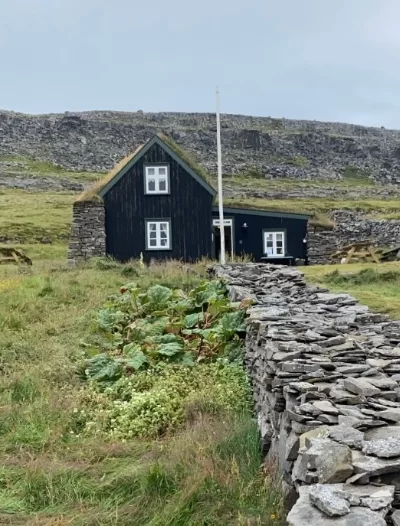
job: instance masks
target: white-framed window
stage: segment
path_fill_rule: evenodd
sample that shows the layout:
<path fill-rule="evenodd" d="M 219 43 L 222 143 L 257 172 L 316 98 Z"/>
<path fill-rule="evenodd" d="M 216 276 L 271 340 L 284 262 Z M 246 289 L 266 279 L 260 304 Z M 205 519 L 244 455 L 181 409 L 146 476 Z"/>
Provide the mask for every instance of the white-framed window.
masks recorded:
<path fill-rule="evenodd" d="M 152 166 L 145 166 L 145 194 L 169 194 L 169 172 L 168 165 L 154 165 Z"/>
<path fill-rule="evenodd" d="M 286 233 L 283 231 L 263 231 L 263 244 L 264 254 L 268 256 L 275 257 L 285 257 L 285 237 Z"/>
<path fill-rule="evenodd" d="M 146 220 L 146 250 L 171 250 L 171 233 L 170 220 Z"/>

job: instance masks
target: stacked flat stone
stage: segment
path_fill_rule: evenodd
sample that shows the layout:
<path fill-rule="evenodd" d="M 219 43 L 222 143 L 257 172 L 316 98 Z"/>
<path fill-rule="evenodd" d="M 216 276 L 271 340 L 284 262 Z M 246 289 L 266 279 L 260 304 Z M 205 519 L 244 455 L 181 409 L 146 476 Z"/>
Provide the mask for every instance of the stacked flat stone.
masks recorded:
<path fill-rule="evenodd" d="M 76 201 L 73 207 L 73 216 L 68 251 L 68 263 L 73 264 L 95 257 L 105 256 L 106 252 L 105 215 L 104 203 L 96 201 Z"/>
<path fill-rule="evenodd" d="M 335 516 L 334 524 L 361 526 L 386 524 L 386 519 L 400 504 L 400 321 L 392 321 L 387 316 L 371 312 L 347 294 L 333 294 L 324 289 L 308 285 L 299 271 L 290 267 L 248 264 L 216 267 L 214 273 L 227 281 L 232 301 L 253 299 L 253 305 L 248 311 L 245 363 L 252 382 L 255 407 L 266 455 L 279 463 L 287 494 L 294 490 L 301 495 L 288 517 L 288 525 L 330 524 Z"/>
<path fill-rule="evenodd" d="M 391 220 L 377 219 L 370 218 L 364 213 L 341 210 L 333 211 L 331 216 L 334 226 L 333 230 L 320 226 L 315 226 L 313 222 L 309 222 L 307 235 L 308 241 L 308 259 L 310 264 L 324 264 L 331 263 L 331 255 L 342 247 L 358 241 L 369 240 L 375 247 L 395 247 L 400 245 L 400 221 L 395 219 Z"/>

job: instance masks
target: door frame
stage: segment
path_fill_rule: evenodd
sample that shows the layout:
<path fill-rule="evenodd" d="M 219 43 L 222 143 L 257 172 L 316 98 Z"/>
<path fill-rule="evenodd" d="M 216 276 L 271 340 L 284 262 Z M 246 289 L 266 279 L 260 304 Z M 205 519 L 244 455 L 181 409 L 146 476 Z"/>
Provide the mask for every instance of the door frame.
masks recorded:
<path fill-rule="evenodd" d="M 224 228 L 229 227 L 231 230 L 231 250 L 230 257 L 231 261 L 233 261 L 235 253 L 235 248 L 234 227 L 234 217 L 229 217 L 225 218 L 224 216 Z M 212 222 L 212 226 L 215 228 L 220 228 L 219 224 L 220 222 L 219 218 L 213 218 Z M 214 257 L 216 256 L 215 243 L 215 236 L 214 238 L 213 249 L 214 253 Z"/>

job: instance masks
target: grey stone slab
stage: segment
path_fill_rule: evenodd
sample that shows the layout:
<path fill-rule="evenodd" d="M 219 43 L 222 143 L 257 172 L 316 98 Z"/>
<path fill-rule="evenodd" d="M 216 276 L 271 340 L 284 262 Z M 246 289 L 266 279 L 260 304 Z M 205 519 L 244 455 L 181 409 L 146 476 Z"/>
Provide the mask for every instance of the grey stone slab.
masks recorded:
<path fill-rule="evenodd" d="M 316 401 L 312 403 L 313 406 L 316 411 L 320 413 L 330 414 L 334 415 L 338 415 L 339 414 L 339 410 L 330 402 L 326 400 L 322 400 L 324 401 Z"/>
<path fill-rule="evenodd" d="M 353 461 L 353 465 L 355 474 L 363 473 L 369 477 L 373 477 L 379 475 L 396 472 L 400 470 L 400 458 L 390 459 L 383 459 L 375 457 L 369 456 L 365 456 L 360 458 Z"/>
<path fill-rule="evenodd" d="M 389 408 L 385 410 L 377 412 L 376 415 L 378 418 L 392 422 L 400 422 L 400 408 Z"/>
<path fill-rule="evenodd" d="M 367 455 L 371 455 L 376 456 L 382 458 L 387 458 L 400 457 L 400 438 L 391 437 L 384 439 L 380 439 L 369 441 L 363 443 L 362 451 Z"/>
<path fill-rule="evenodd" d="M 350 511 L 350 506 L 347 500 L 335 493 L 331 486 L 318 484 L 310 487 L 308 491 L 310 502 L 326 515 L 333 517 L 342 516 L 348 514 Z"/>
<path fill-rule="evenodd" d="M 364 396 L 374 396 L 379 395 L 381 391 L 376 387 L 375 387 L 369 382 L 364 378 L 344 378 L 344 388 L 352 393 Z"/>
<path fill-rule="evenodd" d="M 356 395 L 349 392 L 344 389 L 334 386 L 336 387 L 332 387 L 329 393 L 329 397 L 340 403 L 343 402 L 354 404 L 357 404 L 361 402 L 361 400 L 360 395 Z"/>
<path fill-rule="evenodd" d="M 309 421 L 314 419 L 313 418 L 309 416 L 297 413 L 297 412 L 289 410 L 286 410 L 285 413 L 289 419 L 290 420 L 301 423 L 305 424 Z"/>
<path fill-rule="evenodd" d="M 382 375 L 382 376 L 378 377 L 374 377 L 370 376 L 365 378 L 365 380 L 374 386 L 380 389 L 391 389 L 396 388 L 398 387 L 398 383 L 390 378 Z"/>
<path fill-rule="evenodd" d="M 306 382 L 290 382 L 289 384 L 291 388 L 292 388 L 299 392 L 303 393 L 311 391 L 317 391 L 318 389 L 316 385 Z"/>
<path fill-rule="evenodd" d="M 363 444 L 364 437 L 364 433 L 356 429 L 342 425 L 330 427 L 329 437 L 339 443 L 355 448 L 361 448 Z"/>
<path fill-rule="evenodd" d="M 366 360 L 366 363 L 372 367 L 383 369 L 391 364 L 392 364 L 392 360 L 388 360 L 376 358 L 370 358 Z"/>
<path fill-rule="evenodd" d="M 361 373 L 369 370 L 371 368 L 367 365 L 359 364 L 348 364 L 350 365 L 338 366 L 337 365 L 336 370 L 342 374 L 347 374 L 349 375 Z"/>
<path fill-rule="evenodd" d="M 287 516 L 287 522 L 288 526 L 378 526 L 387 526 L 383 517 L 378 513 L 373 511 L 368 508 L 360 507 L 351 507 L 349 513 L 343 516 L 333 518 L 327 516 L 312 504 L 308 495 L 309 487 L 305 486 L 299 488 L 299 498 Z"/>
<path fill-rule="evenodd" d="M 312 364 L 293 362 L 283 362 L 281 365 L 281 370 L 286 372 L 295 373 L 304 373 L 317 371 L 319 369 L 319 365 L 317 364 Z"/>
<path fill-rule="evenodd" d="M 338 424 L 338 416 L 335 415 L 321 414 L 319 416 L 318 414 L 317 420 L 325 424 L 328 424 L 333 425 Z"/>
<path fill-rule="evenodd" d="M 311 447 L 303 455 L 312 469 L 316 469 L 318 477 L 318 482 L 323 483 L 333 483 L 342 482 L 351 476 L 354 470 L 351 464 L 352 460 L 351 451 L 349 447 L 338 443 L 330 439 L 324 438 L 315 438 L 311 440 Z"/>
<path fill-rule="evenodd" d="M 338 335 L 340 336 L 335 336 L 319 342 L 320 347 L 328 348 L 336 346 L 345 344 L 346 340 L 346 336 L 342 335 Z"/>

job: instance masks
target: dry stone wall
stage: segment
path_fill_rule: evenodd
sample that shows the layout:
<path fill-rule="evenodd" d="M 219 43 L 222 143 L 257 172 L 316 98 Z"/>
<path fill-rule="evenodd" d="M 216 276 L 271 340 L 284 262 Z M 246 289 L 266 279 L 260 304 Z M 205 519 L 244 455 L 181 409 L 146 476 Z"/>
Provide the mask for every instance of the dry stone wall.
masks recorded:
<path fill-rule="evenodd" d="M 97 256 L 104 256 L 106 252 L 105 215 L 104 203 L 100 202 L 84 202 L 76 201 L 73 207 L 73 216 L 71 229 L 71 233 L 68 250 L 68 263 L 73 264 Z"/>
<path fill-rule="evenodd" d="M 288 526 L 330 525 L 341 526 L 383 526 L 387 524 L 400 525 L 400 417 L 400 321 L 391 321 L 387 316 L 374 313 L 347 294 L 334 294 L 325 289 L 306 284 L 301 272 L 290 267 L 258 264 L 216 266 L 214 273 L 227 281 L 232 301 L 252 299 L 253 304 L 248 313 L 245 364 L 252 382 L 256 414 L 266 454 L 278 462 L 282 473 L 286 495 L 300 495 L 287 516 Z"/>
<path fill-rule="evenodd" d="M 335 225 L 333 230 L 314 226 L 311 224 L 308 225 L 308 260 L 309 264 L 325 264 L 331 262 L 331 255 L 340 248 L 356 241 L 371 240 L 375 246 L 384 247 L 400 246 L 400 220 L 371 219 L 360 213 L 347 211 L 337 211 L 332 213 L 332 219 Z"/>

